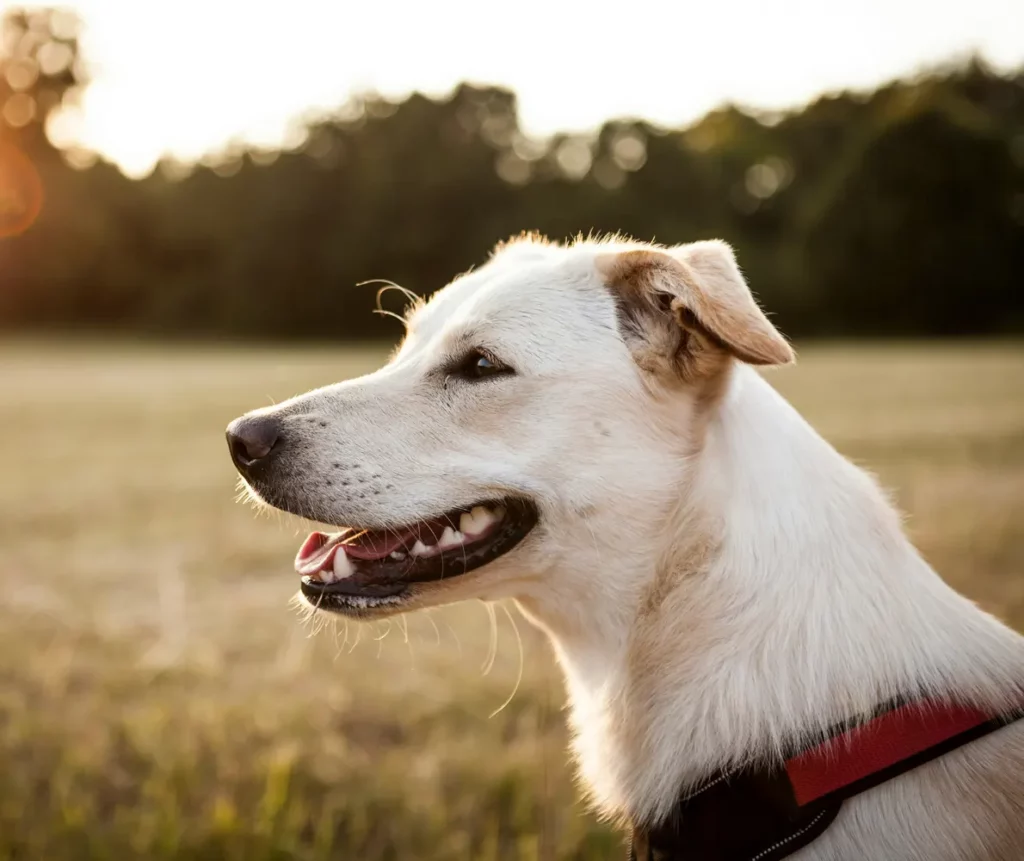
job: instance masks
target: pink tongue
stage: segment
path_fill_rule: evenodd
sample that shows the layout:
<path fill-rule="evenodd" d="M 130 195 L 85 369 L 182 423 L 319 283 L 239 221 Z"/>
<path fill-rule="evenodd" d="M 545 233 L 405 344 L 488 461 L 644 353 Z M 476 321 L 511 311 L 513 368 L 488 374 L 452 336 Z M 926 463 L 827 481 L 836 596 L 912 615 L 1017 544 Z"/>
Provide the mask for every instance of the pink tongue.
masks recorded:
<path fill-rule="evenodd" d="M 351 559 L 370 560 L 380 560 L 388 557 L 391 553 L 415 542 L 418 536 L 416 528 L 411 527 L 403 530 L 367 531 L 359 533 L 349 529 L 329 534 L 314 532 L 308 536 L 296 556 L 295 567 L 300 573 L 311 574 L 332 567 L 335 553 L 344 551 Z"/>
<path fill-rule="evenodd" d="M 407 529 L 403 531 L 369 531 L 354 535 L 350 541 L 344 544 L 344 549 L 348 556 L 355 559 L 370 560 L 378 560 L 386 557 L 392 552 L 416 541 L 416 533 L 414 529 Z"/>
<path fill-rule="evenodd" d="M 309 535 L 301 547 L 295 559 L 295 569 L 302 574 L 312 574 L 332 566 L 334 556 L 341 541 L 349 534 L 349 530 L 329 535 L 321 532 L 314 532 Z"/>

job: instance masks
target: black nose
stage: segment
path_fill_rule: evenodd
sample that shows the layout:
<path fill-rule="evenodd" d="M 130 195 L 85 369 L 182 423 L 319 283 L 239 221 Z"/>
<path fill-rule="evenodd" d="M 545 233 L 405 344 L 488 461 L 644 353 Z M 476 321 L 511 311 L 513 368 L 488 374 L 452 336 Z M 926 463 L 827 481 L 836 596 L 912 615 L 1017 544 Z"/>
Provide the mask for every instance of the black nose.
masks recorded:
<path fill-rule="evenodd" d="M 263 461 L 274 451 L 279 448 L 281 427 L 278 419 L 271 416 L 244 416 L 229 423 L 226 434 L 229 449 L 233 462 L 240 471 L 247 472 L 258 462 Z"/>

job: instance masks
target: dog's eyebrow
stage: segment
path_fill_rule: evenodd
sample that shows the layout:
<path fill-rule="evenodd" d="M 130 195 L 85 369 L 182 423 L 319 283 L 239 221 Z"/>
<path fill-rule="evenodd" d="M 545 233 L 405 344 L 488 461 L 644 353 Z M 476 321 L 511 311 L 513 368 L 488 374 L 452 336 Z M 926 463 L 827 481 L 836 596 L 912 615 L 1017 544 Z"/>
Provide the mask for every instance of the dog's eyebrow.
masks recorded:
<path fill-rule="evenodd" d="M 469 327 L 450 333 L 444 333 L 442 346 L 444 354 L 456 355 L 474 347 L 481 347 L 486 339 L 481 337 L 481 333 L 478 327 Z"/>

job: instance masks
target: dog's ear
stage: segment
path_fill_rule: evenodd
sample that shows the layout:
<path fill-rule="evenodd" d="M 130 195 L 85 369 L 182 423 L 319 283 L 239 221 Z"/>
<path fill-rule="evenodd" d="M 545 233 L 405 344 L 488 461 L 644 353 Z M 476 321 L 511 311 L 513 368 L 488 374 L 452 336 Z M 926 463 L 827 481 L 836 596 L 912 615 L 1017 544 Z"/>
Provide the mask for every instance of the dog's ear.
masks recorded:
<path fill-rule="evenodd" d="M 625 336 L 635 344 L 634 354 L 642 365 L 652 367 L 668 361 L 684 373 L 699 373 L 714 366 L 714 356 L 728 354 L 748 363 L 758 365 L 782 365 L 795 360 L 791 347 L 760 310 L 740 272 L 730 246 L 714 239 L 665 249 L 645 248 L 602 254 L 597 261 L 598 268 L 617 301 Z"/>

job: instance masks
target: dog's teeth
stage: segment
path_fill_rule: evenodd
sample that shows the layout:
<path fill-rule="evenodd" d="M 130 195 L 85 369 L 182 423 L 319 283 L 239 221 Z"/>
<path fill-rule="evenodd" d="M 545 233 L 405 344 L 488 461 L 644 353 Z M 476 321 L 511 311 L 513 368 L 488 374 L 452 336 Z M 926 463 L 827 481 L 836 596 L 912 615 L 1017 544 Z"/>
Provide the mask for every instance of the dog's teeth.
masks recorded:
<path fill-rule="evenodd" d="M 473 535 L 477 535 L 482 533 L 494 522 L 499 518 L 487 508 L 483 506 L 476 506 L 468 513 L 462 514 L 460 518 L 460 530 L 464 533 Z"/>
<path fill-rule="evenodd" d="M 399 551 L 394 551 L 390 554 L 390 558 L 391 558 L 397 561 L 402 561 L 406 559 L 406 553 Z"/>
<path fill-rule="evenodd" d="M 313 578 L 318 580 L 322 583 L 327 584 L 333 583 L 337 579 L 331 569 L 324 569 L 313 575 Z"/>
<path fill-rule="evenodd" d="M 477 532 L 481 532 L 497 520 L 495 514 L 488 508 L 481 506 L 477 506 L 471 511 L 474 518 Z"/>
<path fill-rule="evenodd" d="M 333 561 L 333 578 L 338 580 L 350 577 L 354 572 L 354 568 L 343 548 L 338 548 Z"/>
<path fill-rule="evenodd" d="M 428 550 L 421 540 L 417 540 L 411 549 L 410 552 L 412 556 L 422 557 L 428 555 Z"/>
<path fill-rule="evenodd" d="M 455 531 L 450 527 L 446 527 L 437 545 L 442 549 L 444 549 L 461 546 L 465 540 L 465 535 L 460 531 Z"/>

